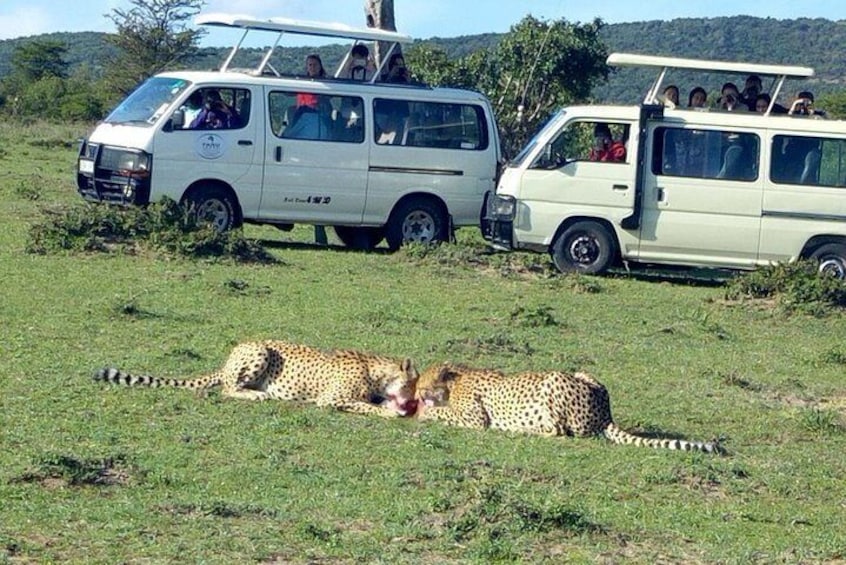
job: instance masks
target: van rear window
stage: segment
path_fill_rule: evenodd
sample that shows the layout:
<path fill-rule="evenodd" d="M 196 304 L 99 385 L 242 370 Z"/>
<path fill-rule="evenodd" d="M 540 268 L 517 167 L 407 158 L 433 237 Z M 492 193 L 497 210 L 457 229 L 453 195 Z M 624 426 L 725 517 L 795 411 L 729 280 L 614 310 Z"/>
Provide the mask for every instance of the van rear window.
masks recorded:
<path fill-rule="evenodd" d="M 846 139 L 826 138 L 803 136 L 776 135 L 773 139 L 770 179 L 776 184 L 797 184 L 836 187 L 846 187 Z"/>
<path fill-rule="evenodd" d="M 464 150 L 485 150 L 488 146 L 487 125 L 481 106 L 378 98 L 373 102 L 374 121 L 375 125 L 374 138 L 376 144 Z"/>

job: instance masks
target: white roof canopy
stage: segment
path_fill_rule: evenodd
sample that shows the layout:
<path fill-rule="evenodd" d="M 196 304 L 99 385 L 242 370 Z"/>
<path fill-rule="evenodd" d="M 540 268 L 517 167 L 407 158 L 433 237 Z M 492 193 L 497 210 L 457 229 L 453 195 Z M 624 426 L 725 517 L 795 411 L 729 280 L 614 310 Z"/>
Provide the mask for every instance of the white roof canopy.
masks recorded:
<path fill-rule="evenodd" d="M 807 79 L 814 76 L 814 69 L 807 67 L 748 63 L 680 58 L 624 53 L 613 53 L 608 56 L 606 63 L 612 66 L 627 66 L 650 67 L 660 69 L 658 76 L 649 90 L 644 100 L 644 104 L 652 104 L 659 101 L 658 96 L 664 77 L 669 69 L 681 69 L 708 72 L 771 76 L 777 78 L 777 85 L 772 94 L 771 109 L 781 89 L 786 78 L 801 79 Z"/>
<path fill-rule="evenodd" d="M 814 76 L 814 69 L 806 67 L 760 64 L 707 60 L 654 56 L 624 53 L 611 53 L 606 60 L 607 64 L 614 66 L 632 66 L 685 69 L 715 72 L 722 72 L 744 74 L 753 74 L 773 76 L 783 76 L 791 78 L 806 79 Z"/>
<path fill-rule="evenodd" d="M 268 69 L 275 74 L 279 74 L 268 62 L 284 34 L 292 34 L 334 38 L 358 41 L 371 41 L 390 43 L 386 57 L 393 53 L 399 43 L 409 43 L 413 41 L 411 37 L 397 32 L 373 28 L 356 28 L 340 23 L 299 20 L 278 17 L 259 19 L 249 15 L 220 13 L 199 14 L 195 19 L 195 24 L 203 26 L 212 26 L 234 28 L 244 30 L 241 38 L 231 51 L 219 70 L 226 71 L 250 30 L 278 33 L 275 43 L 268 49 L 257 68 L 253 72 L 260 75 Z M 339 73 L 349 57 L 349 52 L 335 74 Z M 387 61 L 382 60 L 378 70 L 381 71 Z M 371 81 L 376 79 L 375 73 Z"/>
<path fill-rule="evenodd" d="M 197 16 L 194 22 L 198 25 L 216 26 L 284 33 L 351 39 L 362 41 L 381 41 L 386 42 L 409 43 L 413 41 L 410 36 L 391 31 L 383 30 L 376 28 L 356 28 L 340 23 L 299 20 L 277 17 L 262 20 L 248 15 L 220 13 L 211 13 Z"/>

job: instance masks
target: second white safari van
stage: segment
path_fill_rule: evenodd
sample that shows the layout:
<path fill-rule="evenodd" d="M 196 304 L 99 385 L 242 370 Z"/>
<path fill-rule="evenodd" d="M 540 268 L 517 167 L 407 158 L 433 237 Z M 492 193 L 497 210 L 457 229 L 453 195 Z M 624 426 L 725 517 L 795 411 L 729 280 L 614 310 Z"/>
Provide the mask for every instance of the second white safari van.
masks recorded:
<path fill-rule="evenodd" d="M 196 210 L 223 231 L 248 221 L 288 229 L 297 223 L 332 226 L 345 245 L 371 249 L 385 238 L 392 249 L 407 241 L 429 242 L 449 239 L 454 226 L 478 225 L 485 193 L 493 189 L 500 151 L 497 129 L 490 103 L 482 94 L 470 91 L 379 81 L 383 69 L 378 67 L 366 81 L 343 77 L 346 58 L 332 77 L 282 76 L 270 62 L 282 34 L 299 34 L 352 39 L 354 43 L 384 42 L 391 47 L 385 57 L 409 37 L 393 32 L 273 18 L 268 21 L 219 13 L 197 17 L 197 23 L 253 31 L 270 31 L 279 35 L 256 68 L 241 70 L 230 68 L 243 40 L 243 36 L 218 71 L 167 72 L 151 77 L 114 109 L 81 144 L 77 175 L 78 191 L 85 199 L 143 206 L 164 196 L 194 205 Z"/>
<path fill-rule="evenodd" d="M 640 106 L 577 106 L 561 108 L 505 168 L 496 191 L 488 199 L 482 230 L 493 246 L 500 249 L 524 249 L 550 253 L 558 270 L 599 273 L 620 262 L 742 269 L 805 258 L 817 261 L 821 271 L 846 279 L 846 121 L 821 119 L 817 113 L 800 111 L 775 106 L 786 78 L 811 78 L 811 68 L 695 60 L 627 54 L 611 54 L 608 64 L 654 67 L 660 72 Z M 661 96 L 663 79 L 670 68 L 771 78 L 771 101 L 759 111 L 677 107 Z"/>

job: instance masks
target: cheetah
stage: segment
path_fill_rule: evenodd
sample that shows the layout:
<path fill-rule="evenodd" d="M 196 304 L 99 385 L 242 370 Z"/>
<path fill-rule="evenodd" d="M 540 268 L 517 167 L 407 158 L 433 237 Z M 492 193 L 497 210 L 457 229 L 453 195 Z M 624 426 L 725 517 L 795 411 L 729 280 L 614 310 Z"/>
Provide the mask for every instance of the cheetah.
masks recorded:
<path fill-rule="evenodd" d="M 251 400 L 273 399 L 309 402 L 358 414 L 374 414 L 384 417 L 407 416 L 415 411 L 414 387 L 418 374 L 410 359 L 398 360 L 350 350 L 334 350 L 326 351 L 299 344 L 270 340 L 242 343 L 235 346 L 221 370 L 210 374 L 191 379 L 176 379 L 131 375 L 114 368 L 104 368 L 94 374 L 94 380 L 131 386 L 186 388 L 203 393 L 214 387 L 221 386 L 221 394 L 233 398 Z"/>
<path fill-rule="evenodd" d="M 494 429 L 551 436 L 571 435 L 576 436 L 603 435 L 616 444 L 627 444 L 675 450 L 695 450 L 711 453 L 723 453 L 718 443 L 639 437 L 620 428 L 613 422 L 608 391 L 604 386 L 586 373 L 543 372 L 525 373 L 509 376 L 495 370 L 477 369 L 448 363 L 429 367 L 421 373 L 416 385 L 417 418 L 421 420 L 439 420 L 449 425 L 479 429 Z"/>

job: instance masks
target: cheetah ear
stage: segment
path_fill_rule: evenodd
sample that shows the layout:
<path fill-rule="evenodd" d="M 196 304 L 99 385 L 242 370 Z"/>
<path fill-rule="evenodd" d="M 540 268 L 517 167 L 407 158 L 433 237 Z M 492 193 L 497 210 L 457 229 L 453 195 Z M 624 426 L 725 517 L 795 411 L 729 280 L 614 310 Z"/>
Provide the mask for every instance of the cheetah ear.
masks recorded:
<path fill-rule="evenodd" d="M 454 380 L 457 376 L 457 372 L 453 371 L 449 364 L 444 364 L 441 368 L 438 374 L 437 380 L 441 382 L 448 382 Z"/>
<path fill-rule="evenodd" d="M 418 373 L 413 363 L 412 359 L 408 358 L 404 358 L 401 363 L 401 370 L 409 376 L 414 378 L 418 377 Z"/>

